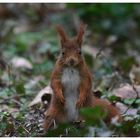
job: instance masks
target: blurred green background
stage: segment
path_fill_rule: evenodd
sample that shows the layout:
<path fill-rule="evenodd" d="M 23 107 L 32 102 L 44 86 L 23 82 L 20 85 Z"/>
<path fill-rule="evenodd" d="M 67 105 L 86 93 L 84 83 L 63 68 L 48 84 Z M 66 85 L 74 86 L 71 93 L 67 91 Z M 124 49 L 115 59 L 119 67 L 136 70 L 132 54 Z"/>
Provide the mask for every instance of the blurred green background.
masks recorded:
<path fill-rule="evenodd" d="M 139 65 L 139 59 L 140 42 L 139 38 L 140 22 L 140 12 L 139 8 L 140 4 L 79 4 L 0 4 L 0 48 L 1 56 L 7 64 L 13 57 L 18 56 L 26 58 L 33 65 L 32 74 L 29 74 L 29 78 L 30 76 L 43 74 L 48 81 L 50 77 L 50 73 L 53 68 L 55 61 L 59 51 L 59 40 L 55 28 L 56 25 L 59 24 L 63 26 L 70 36 L 75 35 L 81 21 L 88 25 L 87 31 L 85 36 L 85 40 L 83 49 L 86 55 L 86 60 L 90 67 L 94 74 L 95 79 L 100 80 L 103 75 L 110 74 L 116 70 L 125 76 L 125 80 L 129 81 L 129 73 L 133 65 Z M 103 48 L 103 52 L 107 58 L 94 61 L 96 55 L 101 48 Z"/>

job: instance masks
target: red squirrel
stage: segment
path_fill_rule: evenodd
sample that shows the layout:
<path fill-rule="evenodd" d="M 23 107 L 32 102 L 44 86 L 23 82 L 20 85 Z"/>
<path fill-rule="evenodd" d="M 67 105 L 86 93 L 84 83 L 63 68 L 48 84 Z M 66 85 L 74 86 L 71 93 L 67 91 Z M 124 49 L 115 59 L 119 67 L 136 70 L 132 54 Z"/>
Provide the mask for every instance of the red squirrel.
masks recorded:
<path fill-rule="evenodd" d="M 57 31 L 60 37 L 61 47 L 60 55 L 59 56 L 56 62 L 55 67 L 52 73 L 51 80 L 51 87 L 53 91 L 53 96 L 49 107 L 46 113 L 46 116 L 44 124 L 45 130 L 48 130 L 54 119 L 57 123 L 62 122 L 67 122 L 65 121 L 73 122 L 78 120 L 80 116 L 79 117 L 79 112 L 80 108 L 85 107 L 94 107 L 97 105 L 102 107 L 102 108 L 107 110 L 108 112 L 107 120 L 112 120 L 110 119 L 116 116 L 120 116 L 116 108 L 107 101 L 102 99 L 99 99 L 94 96 L 93 97 L 92 88 L 92 76 L 88 68 L 81 51 L 83 38 L 86 29 L 86 25 L 82 23 L 79 28 L 79 30 L 76 37 L 72 38 L 69 38 L 62 27 L 61 26 L 57 26 Z"/>

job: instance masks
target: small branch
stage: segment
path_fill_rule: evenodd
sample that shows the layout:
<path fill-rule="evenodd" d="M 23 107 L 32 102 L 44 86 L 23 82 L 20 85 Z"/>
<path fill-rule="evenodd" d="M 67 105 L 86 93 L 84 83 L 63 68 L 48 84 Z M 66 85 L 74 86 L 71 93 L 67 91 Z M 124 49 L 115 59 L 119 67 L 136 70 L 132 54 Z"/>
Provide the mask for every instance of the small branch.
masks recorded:
<path fill-rule="evenodd" d="M 101 47 L 96 55 L 95 59 L 96 59 L 101 55 L 103 50 L 104 50 L 104 47 Z"/>
<path fill-rule="evenodd" d="M 20 125 L 29 135 L 30 133 L 24 126 Z"/>
<path fill-rule="evenodd" d="M 29 134 L 31 133 L 19 122 L 11 115 L 12 118 L 14 122 L 15 122 L 20 126 Z"/>

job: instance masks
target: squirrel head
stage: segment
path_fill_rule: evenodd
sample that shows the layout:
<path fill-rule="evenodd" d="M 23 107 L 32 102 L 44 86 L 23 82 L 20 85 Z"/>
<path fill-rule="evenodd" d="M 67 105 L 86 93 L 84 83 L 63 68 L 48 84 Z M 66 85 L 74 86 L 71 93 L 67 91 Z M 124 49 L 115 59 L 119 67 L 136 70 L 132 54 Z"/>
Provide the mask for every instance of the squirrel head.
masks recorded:
<path fill-rule="evenodd" d="M 60 58 L 63 65 L 70 66 L 76 66 L 81 62 L 82 58 L 81 49 L 82 45 L 83 37 L 84 34 L 86 29 L 86 25 L 85 25 L 82 23 L 81 22 L 77 35 L 73 38 L 69 38 L 65 32 L 63 28 L 64 27 L 58 26 L 57 25 L 57 29 L 56 27 L 58 33 L 60 37 L 61 47 L 60 55 L 59 59 Z"/>

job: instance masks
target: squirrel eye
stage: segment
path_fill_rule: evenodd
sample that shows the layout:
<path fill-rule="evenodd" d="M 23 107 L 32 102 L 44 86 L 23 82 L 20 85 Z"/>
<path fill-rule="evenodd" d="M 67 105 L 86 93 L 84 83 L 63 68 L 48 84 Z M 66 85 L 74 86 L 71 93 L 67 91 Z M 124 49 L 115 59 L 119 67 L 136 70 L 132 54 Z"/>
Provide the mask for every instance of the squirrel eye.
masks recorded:
<path fill-rule="evenodd" d="M 81 55 L 81 51 L 80 49 L 78 53 Z"/>
<path fill-rule="evenodd" d="M 65 54 L 63 50 L 62 55 L 64 55 Z"/>

